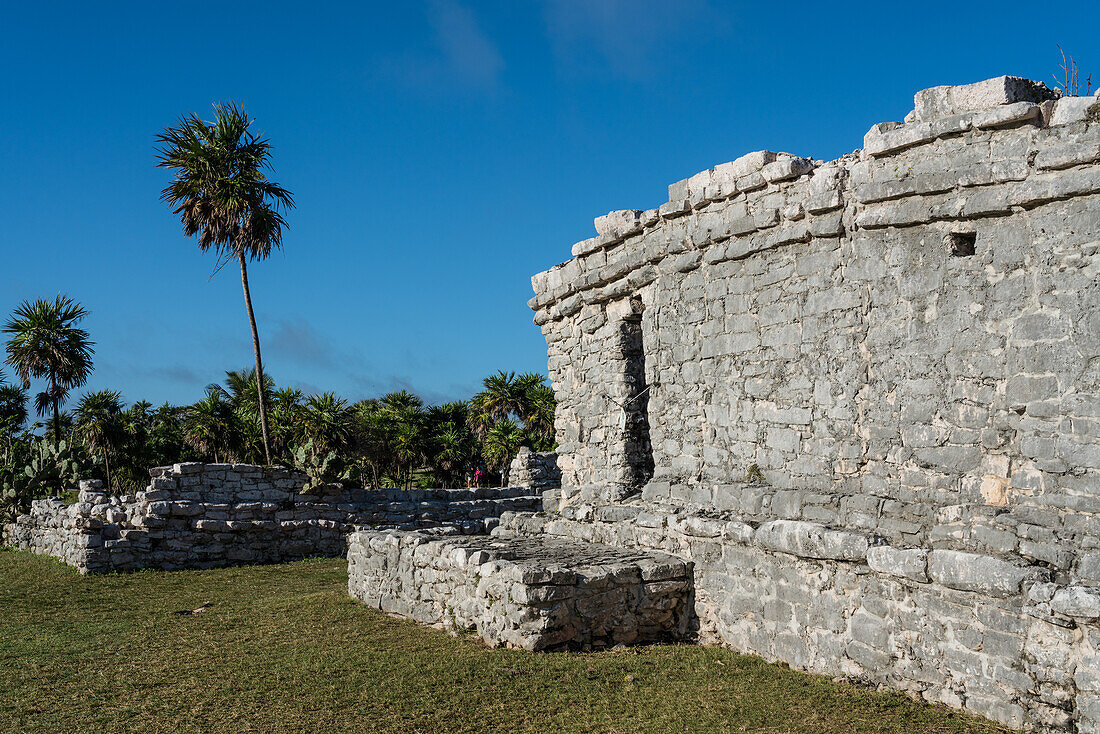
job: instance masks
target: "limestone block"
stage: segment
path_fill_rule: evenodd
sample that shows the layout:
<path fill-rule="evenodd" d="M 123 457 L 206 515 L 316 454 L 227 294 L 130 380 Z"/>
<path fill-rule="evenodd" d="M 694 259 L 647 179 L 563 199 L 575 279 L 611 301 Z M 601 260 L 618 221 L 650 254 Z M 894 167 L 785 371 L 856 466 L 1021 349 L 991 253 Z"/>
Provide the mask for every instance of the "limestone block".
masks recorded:
<path fill-rule="evenodd" d="M 864 560 L 868 549 L 868 541 L 862 534 L 839 531 L 828 531 L 824 526 L 810 522 L 794 520 L 776 520 L 763 523 L 757 530 L 753 538 L 755 544 L 764 548 L 803 557 L 821 559 L 850 560 Z"/>
<path fill-rule="evenodd" d="M 979 111 L 1019 102 L 1040 103 L 1054 98 L 1054 93 L 1042 83 L 1018 77 L 1002 76 L 971 84 L 956 86 L 938 86 L 917 92 L 914 97 L 914 111 L 916 121 L 928 121 L 967 112 Z"/>
<path fill-rule="evenodd" d="M 1069 617 L 1092 620 L 1100 618 L 1100 590 L 1093 588 L 1081 586 L 1070 586 L 1059 590 L 1055 593 L 1050 603 L 1051 609 L 1055 612 Z"/>
<path fill-rule="evenodd" d="M 766 180 L 773 183 L 797 178 L 813 170 L 813 163 L 809 159 L 793 157 L 784 157 L 767 164 L 761 169 L 761 173 Z"/>
<path fill-rule="evenodd" d="M 737 189 L 741 191 L 754 191 L 767 186 L 768 182 L 759 172 L 755 172 L 737 179 Z"/>
<path fill-rule="evenodd" d="M 1018 102 L 975 114 L 973 118 L 973 123 L 976 128 L 981 129 L 992 128 L 1037 119 L 1041 113 L 1041 105 L 1025 102 Z"/>
<path fill-rule="evenodd" d="M 922 583 L 928 583 L 930 579 L 927 570 L 927 563 L 928 551 L 921 549 L 900 549 L 889 546 L 876 546 L 868 549 L 866 557 L 868 565 L 874 570 L 883 573 L 898 576 Z"/>
<path fill-rule="evenodd" d="M 903 125 L 896 127 L 889 127 L 894 123 L 881 123 L 872 127 L 864 138 L 864 153 L 875 156 L 880 156 L 934 140 L 937 136 L 930 123 L 924 122 Z"/>
<path fill-rule="evenodd" d="M 1002 597 L 1018 594 L 1024 580 L 1038 575 L 1038 569 L 1014 565 L 994 557 L 972 553 L 950 550 L 934 550 L 929 553 L 928 572 L 933 581 L 950 588 L 987 594 L 991 596 Z"/>
<path fill-rule="evenodd" d="M 1085 119 L 1090 110 L 1095 110 L 1093 114 L 1100 114 L 1100 96 L 1092 96 L 1076 97 L 1066 96 L 1055 101 L 1050 121 L 1050 126 L 1058 126 L 1080 121 Z"/>
<path fill-rule="evenodd" d="M 669 185 L 668 190 L 669 201 L 680 201 L 688 199 L 689 193 L 688 179 L 686 178 L 675 183 Z"/>
<path fill-rule="evenodd" d="M 594 220 L 594 225 L 598 234 L 617 239 L 641 230 L 643 212 L 639 210 L 622 210 L 620 211 L 613 211 Z"/>
<path fill-rule="evenodd" d="M 1100 142 L 1077 143 L 1076 142 L 1044 148 L 1038 151 L 1035 161 L 1036 168 L 1042 170 L 1057 170 L 1095 162 L 1100 160 Z"/>
<path fill-rule="evenodd" d="M 597 250 L 603 246 L 607 240 L 600 236 L 591 238 L 575 243 L 571 249 L 571 254 L 575 257 L 581 257 Z"/>

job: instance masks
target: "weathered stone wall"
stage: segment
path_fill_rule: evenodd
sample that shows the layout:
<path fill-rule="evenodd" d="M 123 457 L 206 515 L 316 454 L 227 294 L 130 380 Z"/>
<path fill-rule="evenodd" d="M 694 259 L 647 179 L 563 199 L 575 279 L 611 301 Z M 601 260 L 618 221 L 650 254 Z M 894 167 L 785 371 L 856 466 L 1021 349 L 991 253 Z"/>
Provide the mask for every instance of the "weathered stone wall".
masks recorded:
<path fill-rule="evenodd" d="M 535 650 L 558 648 L 585 649 L 681 637 L 691 588 L 691 564 L 661 553 L 626 550 L 554 539 L 494 538 L 485 536 L 443 537 L 426 532 L 361 530 L 349 535 L 349 594 L 385 612 L 456 632 L 473 629 L 490 645 Z"/>
<path fill-rule="evenodd" d="M 77 503 L 68 506 L 58 498 L 33 502 L 31 512 L 4 528 L 4 544 L 54 556 L 86 573 L 154 568 L 170 569 L 284 561 L 312 556 L 341 556 L 346 551 L 346 535 L 356 524 L 413 529 L 446 526 L 456 532 L 485 533 L 504 510 L 539 510 L 542 497 L 525 488 L 453 490 L 390 490 L 348 489 L 333 484 L 317 494 L 301 495 L 305 477 L 293 471 L 248 465 L 181 464 L 153 469 L 149 488 L 131 497 L 108 497 L 95 482 L 83 482 Z"/>
<path fill-rule="evenodd" d="M 769 485 L 787 490 L 768 510 L 779 516 L 852 524 L 895 541 L 922 544 L 948 533 L 980 552 L 1018 552 L 1065 569 L 1074 562 L 1075 550 L 1100 548 L 1100 280 L 1100 123 L 1083 119 L 1099 98 L 1052 100 L 1043 86 L 1004 78 L 964 88 L 938 88 L 920 93 L 908 122 L 875 125 L 860 152 L 826 163 L 763 150 L 671 185 L 669 202 L 654 210 L 613 212 L 596 220 L 598 237 L 576 244 L 573 259 L 534 277 L 536 319 L 548 341 L 550 375 L 558 399 L 557 432 L 564 494 L 614 500 L 642 490 L 646 498 L 727 506 L 742 502 L 740 481 L 757 467 Z"/>
<path fill-rule="evenodd" d="M 557 516 L 509 518 L 495 533 L 540 534 L 669 552 L 695 562 L 695 597 L 701 637 L 814 671 L 863 677 L 1030 729 L 1100 731 L 1100 324 L 1100 98 L 1057 98 L 1039 83 L 1005 77 L 967 86 L 920 91 L 906 122 L 875 125 L 860 150 L 831 163 L 760 150 L 671 185 L 669 202 L 654 210 L 614 212 L 596 219 L 597 237 L 574 245 L 572 259 L 533 278 L 535 319 L 547 339 L 549 371 L 558 402 L 556 427 L 563 488 Z"/>
<path fill-rule="evenodd" d="M 848 676 L 913 692 L 929 701 L 962 707 L 1017 728 L 1067 730 L 1074 721 L 1082 732 L 1100 729 L 1100 593 L 1087 578 L 1054 583 L 1049 568 L 988 556 L 943 549 L 928 550 L 882 545 L 874 537 L 802 521 L 749 522 L 693 514 L 681 507 L 638 504 L 566 507 L 560 515 L 505 515 L 494 536 L 561 538 L 671 554 L 694 563 L 694 611 L 700 642 L 723 642 L 739 650 L 822 674 Z"/>
<path fill-rule="evenodd" d="M 509 486 L 529 489 L 539 493 L 561 487 L 561 473 L 557 463 L 557 454 L 553 452 L 535 452 L 526 446 L 521 448 L 509 467 L 508 480 Z"/>

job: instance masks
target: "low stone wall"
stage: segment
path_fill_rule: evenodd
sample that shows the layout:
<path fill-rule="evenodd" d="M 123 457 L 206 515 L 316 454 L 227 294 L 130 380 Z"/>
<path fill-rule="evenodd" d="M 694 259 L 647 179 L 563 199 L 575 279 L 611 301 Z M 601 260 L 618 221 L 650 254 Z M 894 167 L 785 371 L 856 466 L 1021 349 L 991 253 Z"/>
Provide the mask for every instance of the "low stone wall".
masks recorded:
<path fill-rule="evenodd" d="M 312 556 L 341 556 L 346 550 L 346 534 L 359 525 L 405 528 L 448 527 L 454 532 L 485 533 L 504 510 L 539 510 L 542 498 L 524 488 L 453 490 L 385 490 L 351 489 L 335 485 L 325 487 L 317 494 L 301 495 L 305 477 L 291 470 L 244 465 L 180 464 L 153 469 L 149 488 L 132 496 L 108 497 L 97 482 L 82 482 L 77 502 L 69 506 L 57 499 L 34 501 L 30 512 L 4 528 L 4 544 L 56 557 L 85 573 L 158 569 L 201 568 L 233 564 L 278 562 Z"/>
<path fill-rule="evenodd" d="M 510 466 L 508 479 L 510 486 L 527 488 L 542 495 L 543 508 L 549 511 L 556 509 L 561 497 L 561 471 L 558 465 L 558 456 L 556 452 L 535 452 L 527 447 L 522 447 Z"/>
<path fill-rule="evenodd" d="M 694 563 L 694 613 L 700 642 L 715 642 L 816 673 L 850 676 L 910 691 L 924 699 L 967 709 L 1018 729 L 1100 731 L 1100 592 L 1073 574 L 1057 573 L 1013 555 L 994 556 L 936 547 L 916 548 L 882 545 L 877 537 L 803 521 L 778 520 L 761 523 L 691 514 L 678 507 L 639 503 L 632 505 L 564 507 L 559 515 L 505 514 L 494 534 L 499 537 L 545 536 L 669 553 Z"/>
<path fill-rule="evenodd" d="M 677 637 L 681 633 L 691 585 L 691 564 L 661 553 L 631 551 L 552 539 L 539 539 L 441 536 L 420 532 L 361 530 L 349 536 L 349 592 L 356 598 L 382 611 L 453 631 L 475 630 L 488 644 L 534 650 L 565 647 L 583 649 Z"/>
<path fill-rule="evenodd" d="M 528 447 L 522 447 L 510 466 L 508 479 L 510 486 L 528 488 L 540 492 L 561 488 L 561 473 L 557 463 L 557 454 L 553 452 L 534 452 Z"/>

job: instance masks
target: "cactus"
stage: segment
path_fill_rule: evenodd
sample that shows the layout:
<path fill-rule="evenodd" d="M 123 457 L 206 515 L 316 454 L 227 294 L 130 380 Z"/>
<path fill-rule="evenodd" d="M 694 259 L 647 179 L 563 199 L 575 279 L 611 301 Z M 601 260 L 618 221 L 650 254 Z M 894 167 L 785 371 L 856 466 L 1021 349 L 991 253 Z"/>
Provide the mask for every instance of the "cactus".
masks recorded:
<path fill-rule="evenodd" d="M 55 447 L 48 439 L 40 439 L 29 447 L 30 455 L 25 466 L 20 469 L 10 466 L 0 468 L 0 517 L 11 518 L 26 510 L 31 500 L 50 492 L 58 493 L 67 486 L 75 486 L 78 480 L 80 467 L 72 452 L 72 446 L 63 440 Z"/>
<path fill-rule="evenodd" d="M 341 479 L 345 479 L 346 472 L 338 475 L 332 470 L 332 463 L 336 456 L 335 452 L 331 451 L 323 455 L 315 449 L 313 438 L 309 438 L 307 442 L 296 449 L 293 456 L 295 468 L 307 475 L 307 480 L 300 494 L 309 494 L 315 492 L 325 485 Z"/>
<path fill-rule="evenodd" d="M 67 486 L 74 486 L 78 480 L 78 464 L 73 458 L 68 442 L 62 441 L 55 447 L 49 441 L 43 440 L 36 445 L 37 450 L 24 470 L 24 474 L 28 479 L 30 484 L 35 487 L 48 486 L 54 486 L 59 490 Z"/>

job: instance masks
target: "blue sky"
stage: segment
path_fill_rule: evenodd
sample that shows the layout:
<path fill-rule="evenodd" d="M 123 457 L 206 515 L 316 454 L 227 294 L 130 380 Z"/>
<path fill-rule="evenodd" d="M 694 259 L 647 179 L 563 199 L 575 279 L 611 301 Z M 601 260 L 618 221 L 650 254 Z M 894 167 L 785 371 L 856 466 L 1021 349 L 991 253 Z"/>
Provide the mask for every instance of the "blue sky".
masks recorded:
<path fill-rule="evenodd" d="M 210 279 L 213 257 L 201 255 L 157 197 L 168 175 L 153 166 L 154 135 L 185 112 L 207 115 L 214 100 L 241 100 L 275 146 L 276 179 L 297 195 L 283 251 L 249 271 L 267 369 L 279 381 L 311 392 L 332 389 L 354 400 L 408 387 L 431 401 L 469 396 L 483 376 L 498 369 L 545 372 L 545 345 L 527 307 L 531 275 L 568 258 L 572 243 L 593 235 L 592 218 L 613 209 L 654 207 L 665 200 L 667 184 L 752 150 L 770 148 L 829 160 L 859 147 L 870 124 L 904 117 L 916 89 L 1011 74 L 1051 81 L 1062 45 L 1100 79 L 1092 4 L 1068 2 L 1047 13 L 1033 3 L 792 3 L 594 0 L 305 3 L 263 2 L 8 2 L 0 28 L 0 318 L 24 300 L 64 292 L 87 305 L 97 365 L 87 388 L 118 388 L 128 400 L 192 402 L 206 384 L 253 361 L 238 273 L 230 267 Z"/>

